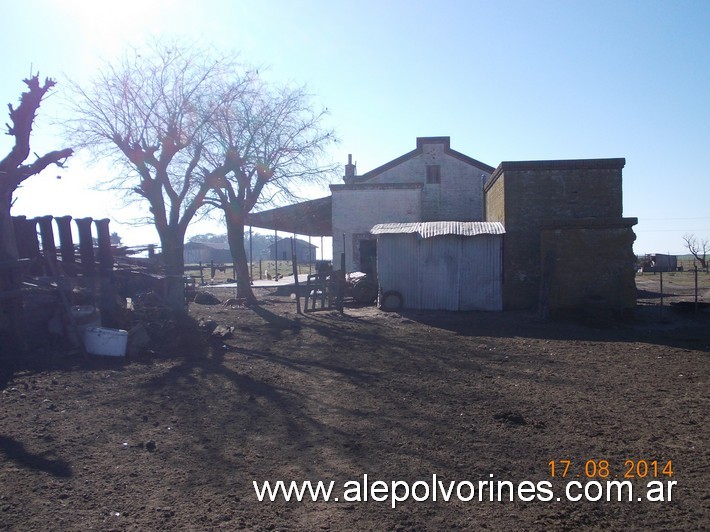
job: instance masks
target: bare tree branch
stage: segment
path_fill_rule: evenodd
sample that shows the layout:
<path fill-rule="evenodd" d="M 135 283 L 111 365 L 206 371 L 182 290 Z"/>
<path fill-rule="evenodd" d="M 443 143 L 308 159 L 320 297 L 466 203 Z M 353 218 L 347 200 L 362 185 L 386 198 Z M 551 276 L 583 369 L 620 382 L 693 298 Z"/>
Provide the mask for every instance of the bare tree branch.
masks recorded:
<path fill-rule="evenodd" d="M 251 76 L 249 85 L 241 95 L 215 115 L 210 128 L 211 136 L 206 148 L 209 152 L 209 159 L 214 164 L 219 161 L 231 170 L 227 175 L 227 183 L 212 192 L 206 201 L 210 204 L 219 204 L 225 215 L 229 239 L 237 274 L 238 296 L 254 300 L 248 280 L 248 269 L 243 248 L 245 216 L 256 206 L 274 202 L 281 198 L 293 198 L 302 184 L 312 182 L 327 182 L 334 174 L 335 165 L 320 165 L 320 159 L 329 145 L 336 140 L 334 133 L 322 125 L 327 112 L 313 109 L 310 95 L 302 88 L 279 87 L 273 90 L 255 76 Z"/>
<path fill-rule="evenodd" d="M 10 211 L 14 202 L 13 194 L 23 181 L 53 165 L 63 168 L 66 161 L 74 152 L 69 148 L 49 152 L 36 158 L 33 162 L 24 164 L 30 154 L 30 139 L 36 114 L 45 95 L 56 84 L 54 80 L 46 78 L 44 84 L 40 84 L 38 74 L 23 81 L 29 89 L 21 95 L 20 104 L 16 109 L 8 103 L 11 125 L 7 123 L 7 134 L 14 137 L 14 144 L 9 153 L 0 162 L 0 261 L 16 259 L 18 255 Z"/>
<path fill-rule="evenodd" d="M 105 64 L 92 82 L 86 85 L 73 84 L 73 97 L 69 104 L 73 109 L 75 118 L 68 125 L 69 132 L 81 146 L 89 148 L 97 158 L 110 157 L 121 170 L 105 183 L 115 190 L 130 190 L 134 196 L 146 201 L 160 239 L 167 273 L 175 278 L 183 274 L 183 247 L 186 228 L 203 204 L 210 185 L 204 180 L 210 172 L 201 172 L 204 154 L 203 144 L 213 117 L 242 85 L 242 70 L 233 59 L 223 56 L 216 61 L 209 51 L 196 46 L 156 42 L 147 49 L 130 50 L 119 61 Z"/>
<path fill-rule="evenodd" d="M 710 241 L 706 238 L 699 239 L 693 234 L 688 233 L 682 236 L 685 243 L 685 246 L 700 264 L 703 269 L 707 269 L 708 265 L 707 259 L 707 255 L 710 251 Z"/>

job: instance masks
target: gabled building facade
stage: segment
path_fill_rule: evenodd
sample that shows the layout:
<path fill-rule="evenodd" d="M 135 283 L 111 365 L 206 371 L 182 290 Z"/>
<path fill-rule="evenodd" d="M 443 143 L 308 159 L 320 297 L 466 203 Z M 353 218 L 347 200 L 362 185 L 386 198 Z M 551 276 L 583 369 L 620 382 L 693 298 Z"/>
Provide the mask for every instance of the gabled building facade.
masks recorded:
<path fill-rule="evenodd" d="M 345 169 L 344 184 L 331 185 L 332 207 L 333 257 L 339 257 L 344 251 L 347 271 L 373 271 L 376 256 L 376 237 L 369 232 L 375 224 L 392 223 L 446 221 L 484 221 L 484 204 L 483 187 L 495 168 L 451 149 L 449 137 L 419 137 L 415 149 L 369 172 L 358 176 L 351 155 Z"/>

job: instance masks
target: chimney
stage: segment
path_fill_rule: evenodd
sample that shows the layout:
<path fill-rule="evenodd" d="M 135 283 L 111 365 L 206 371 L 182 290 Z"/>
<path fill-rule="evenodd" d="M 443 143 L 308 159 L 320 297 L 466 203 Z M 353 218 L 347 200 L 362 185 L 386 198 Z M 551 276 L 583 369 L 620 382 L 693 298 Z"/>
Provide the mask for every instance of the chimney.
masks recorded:
<path fill-rule="evenodd" d="M 352 154 L 348 154 L 348 164 L 345 165 L 345 169 L 344 182 L 347 183 L 351 182 L 355 178 L 356 172 L 356 166 L 352 162 Z"/>

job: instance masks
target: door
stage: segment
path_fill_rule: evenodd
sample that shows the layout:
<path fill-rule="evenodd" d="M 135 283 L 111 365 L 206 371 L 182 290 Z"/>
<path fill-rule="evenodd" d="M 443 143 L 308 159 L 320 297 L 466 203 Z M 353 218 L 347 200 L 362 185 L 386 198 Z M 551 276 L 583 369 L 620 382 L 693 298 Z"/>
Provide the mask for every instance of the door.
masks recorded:
<path fill-rule="evenodd" d="M 377 239 L 363 239 L 359 241 L 359 250 L 360 260 L 359 269 L 360 271 L 369 275 L 376 276 L 377 248 Z"/>

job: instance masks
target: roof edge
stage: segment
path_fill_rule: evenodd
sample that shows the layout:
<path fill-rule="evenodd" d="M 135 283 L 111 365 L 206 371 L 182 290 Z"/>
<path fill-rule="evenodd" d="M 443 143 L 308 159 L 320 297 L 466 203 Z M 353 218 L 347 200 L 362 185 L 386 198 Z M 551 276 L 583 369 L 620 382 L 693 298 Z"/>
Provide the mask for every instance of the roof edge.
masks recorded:
<path fill-rule="evenodd" d="M 495 172 L 495 168 L 455 150 L 450 148 L 450 136 L 438 136 L 434 137 L 416 137 L 416 149 L 406 153 L 382 165 L 359 176 L 356 176 L 350 180 L 350 183 L 355 184 L 361 183 L 369 180 L 384 172 L 401 164 L 423 153 L 423 146 L 429 144 L 444 144 L 444 153 L 453 157 L 467 164 L 474 166 L 489 173 Z"/>
<path fill-rule="evenodd" d="M 501 235 L 505 234 L 505 230 L 504 225 L 500 222 L 495 222 L 471 221 L 467 222 L 453 221 L 435 221 L 433 222 L 416 222 L 394 223 L 385 223 L 377 224 L 371 228 L 370 233 L 374 235 L 389 234 L 411 234 L 416 233 L 422 238 L 429 238 L 439 236 L 451 235 L 458 236 Z"/>
<path fill-rule="evenodd" d="M 519 161 L 504 161 L 500 163 L 493 173 L 484 187 L 484 191 L 488 191 L 501 174 L 506 171 L 540 171 L 557 170 L 602 169 L 619 170 L 624 169 L 626 162 L 626 158 L 597 158 L 593 159 L 543 160 Z"/>

